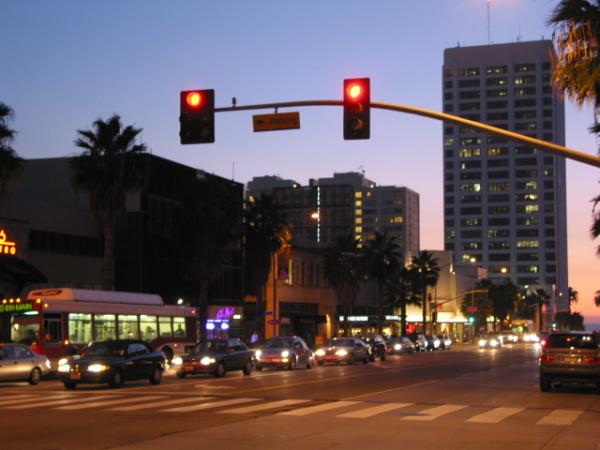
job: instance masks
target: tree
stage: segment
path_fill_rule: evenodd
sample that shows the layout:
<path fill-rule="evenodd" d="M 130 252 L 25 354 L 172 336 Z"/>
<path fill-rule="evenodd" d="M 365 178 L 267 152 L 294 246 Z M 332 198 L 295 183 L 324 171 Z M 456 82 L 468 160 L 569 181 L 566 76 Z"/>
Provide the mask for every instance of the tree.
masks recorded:
<path fill-rule="evenodd" d="M 407 308 L 408 305 L 420 305 L 420 300 L 417 292 L 416 277 L 416 272 L 408 268 L 403 265 L 399 264 L 396 268 L 394 275 L 389 278 L 385 287 L 386 297 L 390 306 L 400 309 L 401 327 L 401 336 L 406 336 Z"/>
<path fill-rule="evenodd" d="M 571 310 L 572 306 L 578 302 L 578 291 L 569 286 L 568 289 L 569 306 L 569 310 Z"/>
<path fill-rule="evenodd" d="M 594 302 L 597 307 L 600 307 L 600 290 L 597 290 L 595 293 Z"/>
<path fill-rule="evenodd" d="M 566 311 L 561 311 L 556 314 L 554 320 L 559 330 L 566 331 L 584 331 L 585 329 L 583 316 L 579 313 L 570 313 Z"/>
<path fill-rule="evenodd" d="M 344 319 L 344 336 L 350 336 L 348 317 L 355 302 L 362 277 L 362 251 L 353 235 L 353 233 L 348 235 L 339 235 L 336 239 L 335 244 L 325 250 L 324 261 L 324 274 L 328 282 L 335 291 L 338 303 L 342 308 Z"/>
<path fill-rule="evenodd" d="M 8 120 L 14 118 L 14 111 L 9 107 L 0 101 L 0 199 L 5 198 L 6 194 L 7 186 L 10 180 L 20 175 L 23 170 L 23 159 L 21 159 L 10 145 L 14 140 L 16 132 L 9 127 Z"/>
<path fill-rule="evenodd" d="M 595 125 L 590 128 L 591 132 L 596 134 L 600 133 L 600 26 L 600 2 L 583 0 L 561 0 L 556 7 L 547 23 L 555 28 L 553 38 L 557 51 L 557 55 L 554 60 L 554 85 L 580 106 L 587 102 L 594 104 Z M 600 232 L 600 196 L 593 198 L 592 223 L 590 230 L 593 239 L 599 238 Z M 600 244 L 597 250 L 600 255 Z"/>
<path fill-rule="evenodd" d="M 420 301 L 422 309 L 423 325 L 423 333 L 427 333 L 427 288 L 436 285 L 439 278 L 440 269 L 437 260 L 433 255 L 433 253 L 426 250 L 422 250 L 415 256 L 411 257 L 411 268 L 415 271 L 416 283 L 420 297 Z"/>
<path fill-rule="evenodd" d="M 400 262 L 400 249 L 395 237 L 390 236 L 386 233 L 375 232 L 374 237 L 368 241 L 365 251 L 365 262 L 366 274 L 376 282 L 377 288 L 376 308 L 377 314 L 377 331 L 380 335 L 382 331 L 385 317 L 385 310 L 384 287 L 387 281 L 391 278 Z"/>
<path fill-rule="evenodd" d="M 235 257 L 235 253 L 241 251 L 239 243 L 242 231 L 242 217 L 241 192 L 227 184 L 230 182 L 207 178 L 201 182 L 196 182 L 187 188 L 176 216 L 178 221 L 180 252 L 189 262 L 187 273 L 187 277 L 198 290 L 197 306 L 201 340 L 204 340 L 209 291 L 209 287 L 218 277 L 222 275 L 230 259 Z"/>
<path fill-rule="evenodd" d="M 525 299 L 527 305 L 532 308 L 537 308 L 537 312 L 539 319 L 538 330 L 540 333 L 543 329 L 543 319 L 542 310 L 544 305 L 549 305 L 550 295 L 543 289 L 539 288 L 534 291 L 529 292 Z"/>
<path fill-rule="evenodd" d="M 256 330 L 260 340 L 264 340 L 265 287 L 267 283 L 273 254 L 282 246 L 287 223 L 287 216 L 283 210 L 282 206 L 275 202 L 272 196 L 264 193 L 259 196 L 250 198 L 246 203 L 244 227 L 245 227 L 246 263 L 250 283 L 256 294 Z"/>
<path fill-rule="evenodd" d="M 510 315 L 514 309 L 519 289 L 510 279 L 506 279 L 498 284 L 491 283 L 489 291 L 489 296 L 492 303 L 492 311 L 494 318 L 494 331 L 496 331 L 496 325 L 499 321 L 502 328 L 502 321 Z"/>
<path fill-rule="evenodd" d="M 126 193 L 141 186 L 144 170 L 142 155 L 148 152 L 145 143 L 136 143 L 136 139 L 143 129 L 130 126 L 123 127 L 119 115 L 114 115 L 106 121 L 99 119 L 94 122 L 91 130 L 77 130 L 79 136 L 74 142 L 76 146 L 85 149 L 83 153 L 71 159 L 72 180 L 75 187 L 88 192 L 91 210 L 104 239 L 104 258 L 102 272 L 102 281 L 103 289 L 114 289 L 114 235 L 117 222 L 126 212 L 125 203 Z"/>
<path fill-rule="evenodd" d="M 487 318 L 494 313 L 492 301 L 489 294 L 493 284 L 489 279 L 482 279 L 476 283 L 474 288 L 470 293 L 465 295 L 460 305 L 460 310 L 465 317 L 474 316 L 475 320 L 473 324 L 475 330 L 475 334 L 478 334 L 481 329 L 485 329 L 487 325 Z M 475 307 L 478 309 L 474 312 L 470 311 L 470 307 Z"/>

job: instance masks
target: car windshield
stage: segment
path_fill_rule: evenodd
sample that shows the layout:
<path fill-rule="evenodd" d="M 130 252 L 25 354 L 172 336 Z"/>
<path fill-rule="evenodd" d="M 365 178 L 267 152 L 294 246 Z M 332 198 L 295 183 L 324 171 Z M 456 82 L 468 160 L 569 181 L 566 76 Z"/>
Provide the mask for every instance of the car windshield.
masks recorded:
<path fill-rule="evenodd" d="M 347 347 L 355 345 L 354 344 L 354 339 L 331 339 L 333 340 L 329 340 L 327 345 L 330 346 L 343 346 Z"/>
<path fill-rule="evenodd" d="M 291 346 L 292 341 L 291 340 L 281 339 L 273 339 L 271 340 L 266 340 L 263 346 L 265 348 L 290 348 Z"/>
<path fill-rule="evenodd" d="M 222 353 L 226 352 L 227 347 L 227 343 L 222 341 L 206 341 L 208 342 L 203 342 L 197 345 L 192 353 L 199 354 L 204 353 L 208 353 L 213 354 Z"/>
<path fill-rule="evenodd" d="M 125 356 L 125 345 L 116 343 L 93 343 L 86 347 L 83 351 L 81 355 L 84 357 L 95 356 L 103 356 L 107 357 L 118 356 Z"/>
<path fill-rule="evenodd" d="M 555 348 L 582 349 L 596 349 L 597 345 L 596 338 L 592 335 L 580 335 L 558 334 L 551 334 L 548 339 L 546 347 Z"/>

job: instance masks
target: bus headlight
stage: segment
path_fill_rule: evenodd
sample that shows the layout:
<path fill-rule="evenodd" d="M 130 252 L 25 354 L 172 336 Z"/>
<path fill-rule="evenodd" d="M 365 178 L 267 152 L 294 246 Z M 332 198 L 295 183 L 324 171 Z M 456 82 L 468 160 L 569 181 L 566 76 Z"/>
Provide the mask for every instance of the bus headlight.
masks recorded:
<path fill-rule="evenodd" d="M 102 364 L 91 364 L 87 369 L 88 372 L 97 373 L 99 373 L 110 369 L 110 367 L 106 365 Z"/>

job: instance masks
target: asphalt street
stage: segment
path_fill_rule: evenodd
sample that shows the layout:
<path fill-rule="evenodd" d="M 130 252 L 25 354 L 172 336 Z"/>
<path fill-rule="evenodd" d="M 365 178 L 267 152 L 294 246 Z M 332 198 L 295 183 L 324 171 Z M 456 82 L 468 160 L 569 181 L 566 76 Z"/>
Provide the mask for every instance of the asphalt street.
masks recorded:
<path fill-rule="evenodd" d="M 402 448 L 427 449 L 600 449 L 600 397 L 596 390 L 583 387 L 567 387 L 548 394 L 539 392 L 537 373 L 538 349 L 532 346 L 515 345 L 496 350 L 481 350 L 471 346 L 456 346 L 450 351 L 397 356 L 370 364 L 336 365 L 294 370 L 267 370 L 246 376 L 233 372 L 220 379 L 204 376 L 177 379 L 173 374 L 166 374 L 161 385 L 152 386 L 146 382 L 129 383 L 116 390 L 103 386 L 80 386 L 74 391 L 65 391 L 59 381 L 45 381 L 33 387 L 23 383 L 0 384 L 0 449 L 189 449 L 206 448 L 229 449 L 346 449 L 353 448 L 393 449 Z"/>

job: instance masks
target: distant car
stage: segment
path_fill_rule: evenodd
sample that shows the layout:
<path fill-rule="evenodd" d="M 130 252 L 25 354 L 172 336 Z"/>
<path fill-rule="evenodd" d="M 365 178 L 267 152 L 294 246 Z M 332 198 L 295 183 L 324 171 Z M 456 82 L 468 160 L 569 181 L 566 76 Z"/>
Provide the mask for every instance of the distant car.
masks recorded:
<path fill-rule="evenodd" d="M 440 348 L 443 350 L 450 350 L 450 349 L 452 345 L 452 341 L 448 334 L 438 334 L 437 336 L 440 341 Z"/>
<path fill-rule="evenodd" d="M 368 334 L 360 337 L 365 342 L 366 342 L 369 347 L 370 351 L 370 360 L 374 362 L 377 357 L 382 361 L 385 361 L 386 357 L 386 342 L 384 338 L 380 335 L 376 334 Z"/>
<path fill-rule="evenodd" d="M 115 388 L 121 386 L 125 380 L 132 380 L 147 379 L 152 384 L 160 384 L 165 366 L 165 358 L 162 352 L 152 350 L 147 343 L 137 340 L 110 340 L 92 343 L 83 349 L 80 354 L 61 360 L 58 369 L 58 374 L 66 389 L 74 389 L 79 383 L 108 383 L 110 387 Z"/>
<path fill-rule="evenodd" d="M 495 335 L 484 335 L 480 337 L 478 344 L 480 348 L 484 349 L 485 348 L 490 348 L 492 349 L 501 348 L 503 344 L 502 337 Z"/>
<path fill-rule="evenodd" d="M 180 357 L 174 357 L 173 362 L 176 368 L 176 376 L 179 378 L 184 378 L 189 375 L 204 374 L 210 374 L 216 377 L 223 377 L 227 371 L 241 370 L 244 375 L 250 375 L 253 369 L 253 364 L 254 352 L 247 347 L 240 339 L 215 339 L 198 344 L 194 347 L 186 354 Z"/>
<path fill-rule="evenodd" d="M 512 331 L 509 330 L 505 330 L 498 333 L 499 335 L 503 337 L 503 343 L 506 344 L 518 343 L 519 339 L 517 334 Z"/>
<path fill-rule="evenodd" d="M 415 346 L 411 340 L 407 337 L 395 337 L 388 340 L 387 347 L 387 352 L 391 354 L 412 354 L 416 351 Z"/>
<path fill-rule="evenodd" d="M 425 335 L 421 334 L 414 333 L 409 335 L 409 337 L 415 346 L 416 351 L 422 352 L 426 351 L 427 347 L 427 341 L 425 337 Z"/>
<path fill-rule="evenodd" d="M 297 336 L 287 337 L 281 337 L 276 337 L 266 340 L 260 347 L 255 350 L 256 360 L 256 369 L 261 370 L 265 367 L 287 368 L 289 371 L 299 367 L 312 368 L 313 364 L 313 354 L 303 339 Z"/>
<path fill-rule="evenodd" d="M 441 343 L 440 339 L 438 339 L 437 335 L 433 334 L 429 335 L 429 334 L 424 336 L 427 342 L 426 349 L 426 350 L 431 351 L 436 351 L 441 349 Z"/>
<path fill-rule="evenodd" d="M 551 392 L 554 383 L 585 383 L 595 385 L 596 389 L 600 394 L 600 335 L 589 332 L 556 332 L 550 333 L 545 344 L 542 349 L 539 361 L 539 383 L 541 392 Z"/>
<path fill-rule="evenodd" d="M 521 335 L 521 341 L 525 343 L 539 343 L 540 340 L 538 335 L 535 333 L 525 333 Z"/>
<path fill-rule="evenodd" d="M 45 356 L 36 354 L 24 344 L 0 343 L 0 381 L 13 381 L 26 380 L 32 385 L 38 384 L 43 376 L 49 374 L 51 368 L 49 360 Z"/>
<path fill-rule="evenodd" d="M 343 337 L 329 340 L 326 345 L 316 350 L 315 355 L 318 365 L 322 365 L 326 362 L 333 362 L 338 364 L 344 362 L 348 364 L 352 364 L 357 361 L 361 361 L 366 365 L 370 359 L 370 350 L 368 345 L 361 339 L 355 338 Z"/>

